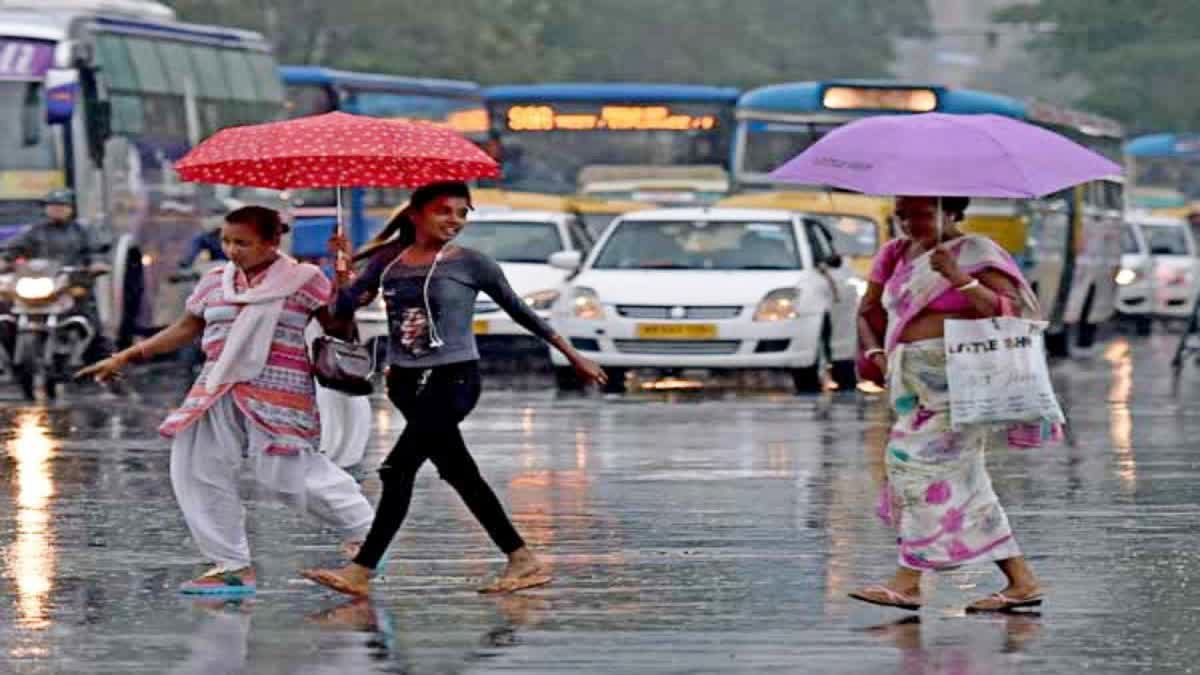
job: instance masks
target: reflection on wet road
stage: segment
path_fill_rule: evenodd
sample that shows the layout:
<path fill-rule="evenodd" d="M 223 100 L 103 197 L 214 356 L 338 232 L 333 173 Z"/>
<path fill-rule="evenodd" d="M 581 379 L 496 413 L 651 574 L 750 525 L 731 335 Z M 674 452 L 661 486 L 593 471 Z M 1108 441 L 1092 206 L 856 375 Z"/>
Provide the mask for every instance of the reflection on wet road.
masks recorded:
<path fill-rule="evenodd" d="M 0 486 L 0 672 L 190 673 L 726 672 L 909 673 L 1186 672 L 1198 666 L 1200 543 L 1194 534 L 1200 485 L 1196 454 L 1200 428 L 1200 370 L 1192 370 L 1173 394 L 1165 338 L 1145 341 L 1115 340 L 1093 358 L 1055 366 L 1056 380 L 1073 425 L 1073 444 L 1052 450 L 996 453 L 990 458 L 995 483 L 1023 546 L 1050 593 L 1042 616 L 965 616 L 964 604 L 1003 585 L 996 570 L 968 567 L 925 580 L 927 605 L 918 617 L 853 603 L 844 596 L 855 585 L 881 580 L 894 562 L 893 537 L 872 515 L 887 421 L 881 401 L 849 393 L 797 399 L 779 392 L 647 390 L 621 398 L 559 397 L 544 380 L 493 380 L 466 428 L 468 443 L 529 541 L 546 553 L 557 580 L 544 589 L 502 598 L 478 597 L 473 585 L 498 568 L 499 556 L 453 492 L 428 468 L 419 478 L 412 516 L 396 542 L 386 574 L 371 601 L 347 601 L 295 578 L 301 565 L 337 562 L 336 537 L 280 507 L 262 502 L 248 509 L 261 591 L 245 602 L 188 601 L 174 591 L 204 563 L 190 546 L 168 483 L 166 445 L 153 434 L 158 420 L 179 395 L 182 383 L 160 377 L 127 399 L 82 392 L 51 407 L 0 403 L 3 482 Z M 378 399 L 367 469 L 378 463 L 398 431 L 400 417 Z M 373 477 L 364 484 L 374 500 L 380 487 Z"/>

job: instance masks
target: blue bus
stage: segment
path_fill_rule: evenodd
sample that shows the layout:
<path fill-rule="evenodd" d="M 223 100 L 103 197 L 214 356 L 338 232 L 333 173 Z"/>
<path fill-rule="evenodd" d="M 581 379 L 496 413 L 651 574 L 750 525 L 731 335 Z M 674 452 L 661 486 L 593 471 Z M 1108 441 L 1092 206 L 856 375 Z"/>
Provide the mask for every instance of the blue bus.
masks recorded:
<path fill-rule="evenodd" d="M 1064 135 L 1116 161 L 1121 161 L 1124 132 L 1116 121 L 1087 113 L 987 92 L 907 82 L 859 80 L 833 80 L 779 84 L 745 92 L 737 103 L 732 166 L 735 188 L 744 191 L 781 189 L 767 175 L 834 128 L 863 116 L 931 112 L 1003 115 L 1037 124 Z M 993 237 L 1020 259 L 1052 325 L 1048 345 L 1057 354 L 1068 352 L 1073 331 L 1080 347 L 1093 344 L 1096 326 L 1115 315 L 1116 274 L 1120 266 L 1120 237 L 1125 199 L 1122 178 L 1116 177 L 1073 188 L 1042 200 L 974 200 L 968 215 L 967 228 Z M 888 234 L 881 233 L 877 240 L 881 244 Z"/>
<path fill-rule="evenodd" d="M 447 125 L 479 143 L 486 141 L 488 125 L 480 87 L 471 82 L 344 71 L 312 66 L 283 66 L 278 70 L 284 86 L 286 115 L 292 118 L 340 110 L 351 113 L 398 120 L 421 121 Z M 304 190 L 289 195 L 296 219 L 292 243 L 293 253 L 300 258 L 316 260 L 327 256 L 326 243 L 334 228 L 336 199 L 334 190 Z M 365 242 L 394 208 L 406 198 L 405 190 L 366 188 L 345 191 L 343 204 L 348 234 L 356 247 Z"/>
<path fill-rule="evenodd" d="M 1191 203 L 1200 201 L 1200 133 L 1157 133 L 1137 137 L 1127 142 L 1125 149 L 1132 185 L 1132 200 L 1137 207 L 1155 209 L 1174 209 L 1182 212 L 1190 210 Z"/>
<path fill-rule="evenodd" d="M 500 186 L 511 190 L 557 194 L 584 194 L 601 199 L 645 201 L 661 204 L 692 205 L 714 201 L 729 191 L 728 171 L 735 107 L 739 93 L 735 88 L 673 84 L 619 83 L 561 83 L 494 86 L 484 91 L 493 139 L 499 143 L 505 171 Z"/>
<path fill-rule="evenodd" d="M 147 0 L 79 0 L 61 11 L 0 6 L 0 106 L 8 123 L 0 137 L 0 236 L 42 217 L 39 200 L 49 188 L 74 188 L 78 218 L 107 256 L 113 272 L 98 282 L 97 297 L 102 323 L 124 343 L 170 322 L 182 312 L 187 287 L 170 283 L 193 235 L 218 222 L 230 203 L 264 196 L 236 189 L 180 182 L 172 164 L 201 139 L 223 127 L 279 119 L 283 96 L 270 43 L 257 33 L 231 28 L 180 23 L 171 7 Z"/>

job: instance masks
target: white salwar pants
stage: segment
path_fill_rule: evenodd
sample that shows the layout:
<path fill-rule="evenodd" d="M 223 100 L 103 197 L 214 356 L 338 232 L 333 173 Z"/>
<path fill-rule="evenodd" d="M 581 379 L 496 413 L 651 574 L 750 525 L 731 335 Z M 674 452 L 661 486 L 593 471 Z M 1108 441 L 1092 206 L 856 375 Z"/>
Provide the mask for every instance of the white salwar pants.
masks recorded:
<path fill-rule="evenodd" d="M 232 570 L 249 566 L 251 559 L 245 527 L 245 513 L 239 490 L 239 480 L 244 464 L 248 464 L 258 485 L 276 499 L 306 512 L 324 524 L 341 529 L 347 536 L 362 539 L 370 527 L 374 513 L 355 480 L 323 455 L 314 451 L 295 456 L 270 455 L 265 452 L 270 440 L 268 435 L 245 417 L 231 396 L 225 394 L 201 418 L 175 436 L 172 445 L 170 467 L 172 486 L 194 542 L 207 559 Z"/>

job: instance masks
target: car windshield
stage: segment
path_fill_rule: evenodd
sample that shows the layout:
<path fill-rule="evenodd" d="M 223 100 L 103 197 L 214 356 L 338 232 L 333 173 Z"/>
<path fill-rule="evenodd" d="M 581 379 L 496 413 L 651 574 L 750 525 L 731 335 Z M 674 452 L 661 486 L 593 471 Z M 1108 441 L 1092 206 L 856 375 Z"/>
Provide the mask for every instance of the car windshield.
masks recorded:
<path fill-rule="evenodd" d="M 627 221 L 619 224 L 608 239 L 593 265 L 596 269 L 684 269 L 707 270 L 791 270 L 800 268 L 801 264 L 791 223 L 786 221 Z"/>
<path fill-rule="evenodd" d="M 550 255 L 568 248 L 562 240 L 557 226 L 553 223 L 532 221 L 486 221 L 482 222 L 469 222 L 456 239 L 455 243 L 481 252 L 500 262 L 517 263 L 536 263 L 547 264 Z"/>
<path fill-rule="evenodd" d="M 1186 234 L 1182 226 L 1158 225 L 1143 225 L 1142 229 L 1151 255 L 1190 255 L 1191 251 L 1187 241 Z"/>
<path fill-rule="evenodd" d="M 842 215 L 828 215 L 819 217 L 826 225 L 828 230 L 833 237 L 835 250 L 846 256 L 854 258 L 870 258 L 876 253 L 879 243 L 879 228 L 875 222 L 865 217 Z"/>

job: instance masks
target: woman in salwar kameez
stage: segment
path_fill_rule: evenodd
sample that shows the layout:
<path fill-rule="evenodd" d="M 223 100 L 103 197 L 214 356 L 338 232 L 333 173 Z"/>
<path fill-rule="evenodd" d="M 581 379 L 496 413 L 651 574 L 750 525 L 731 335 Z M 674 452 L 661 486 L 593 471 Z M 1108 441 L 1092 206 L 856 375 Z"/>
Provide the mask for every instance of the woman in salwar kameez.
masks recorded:
<path fill-rule="evenodd" d="M 256 586 L 238 487 L 242 467 L 249 464 L 259 487 L 280 500 L 343 532 L 351 548 L 366 535 L 374 514 L 355 480 L 318 451 L 320 427 L 311 365 L 304 332 L 312 318 L 333 325 L 325 308 L 332 294 L 331 283 L 318 268 L 295 261 L 277 250 L 286 227 L 275 210 L 246 206 L 227 215 L 221 242 L 230 261 L 202 277 L 187 301 L 184 316 L 158 334 L 80 372 L 102 380 L 117 377 L 128 364 L 179 349 L 201 335 L 207 362 L 182 405 L 165 419 L 159 432 L 172 440 L 169 476 L 194 542 L 215 567 L 180 587 L 187 594 L 229 594 L 254 592 Z"/>
<path fill-rule="evenodd" d="M 977 319 L 1005 315 L 1036 316 L 1036 299 L 1011 257 L 989 238 L 961 233 L 956 226 L 967 206 L 966 198 L 899 197 L 895 211 L 907 236 L 890 241 L 877 255 L 860 309 L 859 333 L 867 355 L 885 373 L 890 401 L 896 417 L 885 451 L 886 482 L 880 498 L 879 515 L 898 532 L 898 568 L 890 581 L 851 592 L 851 597 L 870 603 L 912 610 L 919 608 L 921 574 L 981 562 L 996 562 L 1009 581 L 1006 589 L 971 604 L 968 611 L 999 611 L 1041 604 L 1042 588 L 1022 554 L 993 488 L 985 464 L 986 449 L 1002 441 L 1022 448 L 1038 445 L 1056 432 L 1049 427 L 1020 425 L 1001 430 L 986 424 L 956 431 L 951 428 L 943 326 L 947 319 Z M 877 335 L 871 324 L 880 325 L 878 314 L 886 311 L 886 335 Z"/>

